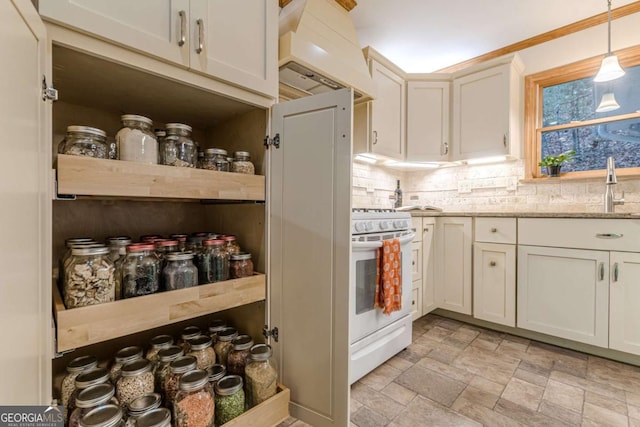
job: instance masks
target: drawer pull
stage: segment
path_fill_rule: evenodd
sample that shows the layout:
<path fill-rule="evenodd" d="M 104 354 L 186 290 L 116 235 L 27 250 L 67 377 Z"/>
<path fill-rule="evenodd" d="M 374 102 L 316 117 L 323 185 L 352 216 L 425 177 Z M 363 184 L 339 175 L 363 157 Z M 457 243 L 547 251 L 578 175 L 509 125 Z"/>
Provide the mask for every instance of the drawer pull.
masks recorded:
<path fill-rule="evenodd" d="M 491 261 L 489 264 L 490 267 L 494 267 L 496 266 L 496 262 L 495 261 Z"/>
<path fill-rule="evenodd" d="M 614 281 L 617 282 L 619 278 L 619 265 L 616 261 L 616 263 L 614 263 Z"/>
<path fill-rule="evenodd" d="M 195 50 L 196 53 L 199 54 L 203 51 L 204 47 L 204 24 L 202 19 L 197 19 L 196 23 L 198 30 L 198 44 L 196 49 Z"/>
<path fill-rule="evenodd" d="M 600 233 L 596 234 L 596 237 L 602 239 L 615 239 L 623 237 L 623 234 L 621 233 Z"/>
<path fill-rule="evenodd" d="M 497 231 L 497 228 L 491 228 L 491 232 L 494 233 L 498 232 Z"/>
<path fill-rule="evenodd" d="M 600 264 L 600 270 L 599 279 L 600 281 L 604 280 L 604 264 L 602 261 Z"/>
<path fill-rule="evenodd" d="M 186 40 L 186 12 L 182 10 L 180 12 L 179 10 L 180 24 L 180 37 L 178 42 L 178 46 L 182 46 L 185 44 Z"/>

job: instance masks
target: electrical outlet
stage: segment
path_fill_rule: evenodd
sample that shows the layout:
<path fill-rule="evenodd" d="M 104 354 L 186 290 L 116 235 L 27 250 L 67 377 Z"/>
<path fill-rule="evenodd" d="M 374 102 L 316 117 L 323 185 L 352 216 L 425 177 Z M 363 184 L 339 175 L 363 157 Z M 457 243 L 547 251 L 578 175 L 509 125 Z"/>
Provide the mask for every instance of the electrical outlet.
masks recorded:
<path fill-rule="evenodd" d="M 463 181 L 458 181 L 458 193 L 471 193 L 472 188 L 471 183 L 471 181 L 465 180 L 461 180 Z"/>
<path fill-rule="evenodd" d="M 517 189 L 518 181 L 517 177 L 513 176 L 515 177 L 508 177 L 506 181 L 506 190 L 509 191 L 516 191 Z"/>

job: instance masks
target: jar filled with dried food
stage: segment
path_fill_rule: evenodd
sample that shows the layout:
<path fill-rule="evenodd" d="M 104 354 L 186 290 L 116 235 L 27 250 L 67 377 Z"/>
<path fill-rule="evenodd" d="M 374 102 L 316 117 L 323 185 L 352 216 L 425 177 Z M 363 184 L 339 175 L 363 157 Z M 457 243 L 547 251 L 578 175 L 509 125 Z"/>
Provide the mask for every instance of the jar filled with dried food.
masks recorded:
<path fill-rule="evenodd" d="M 116 134 L 116 138 L 120 160 L 152 164 L 158 164 L 158 142 L 156 136 L 152 130 L 152 120 L 144 116 L 128 114 L 120 116 L 123 126 Z"/>
<path fill-rule="evenodd" d="M 121 376 L 118 380 L 116 386 L 117 396 L 120 404 L 124 406 L 129 404 L 132 400 L 141 395 L 154 392 L 154 376 L 152 371 L 153 365 L 148 359 L 139 359 L 123 364 L 121 372 Z"/>
<path fill-rule="evenodd" d="M 252 259 L 251 254 L 242 252 L 243 253 L 237 253 L 230 256 L 230 278 L 232 279 L 252 276 L 254 272 Z"/>
<path fill-rule="evenodd" d="M 226 375 L 226 367 L 221 364 L 214 364 L 206 370 L 208 375 L 208 379 L 210 384 L 213 388 L 218 381 Z"/>
<path fill-rule="evenodd" d="M 160 160 L 161 164 L 166 165 L 182 167 L 195 167 L 197 160 L 197 148 L 191 136 L 192 131 L 192 127 L 186 124 L 174 123 L 168 123 L 166 126 L 166 136 L 160 149 Z"/>
<path fill-rule="evenodd" d="M 223 281 L 229 279 L 229 253 L 225 250 L 224 241 L 219 239 L 209 240 L 210 244 L 211 262 L 211 283 Z"/>
<path fill-rule="evenodd" d="M 193 253 L 196 257 L 203 249 L 203 242 L 207 238 L 200 236 L 188 236 L 186 242 L 185 250 Z"/>
<path fill-rule="evenodd" d="M 156 251 L 156 256 L 160 259 L 161 263 L 161 271 L 163 271 L 167 264 L 166 259 L 166 255 L 169 253 L 180 252 L 178 240 L 172 239 L 164 239 L 155 241 Z"/>
<path fill-rule="evenodd" d="M 107 239 L 110 253 L 109 254 L 110 259 L 114 262 L 116 283 L 115 288 L 115 299 L 119 301 L 122 297 L 122 266 L 126 257 L 126 246 L 131 245 L 132 241 L 131 238 L 126 237 L 116 237 Z"/>
<path fill-rule="evenodd" d="M 75 384 L 75 389 L 69 399 L 67 416 L 72 413 L 76 408 L 76 401 L 78 394 L 82 392 L 84 389 L 101 384 L 109 383 L 109 372 L 104 368 L 93 368 L 82 372 L 76 377 Z"/>
<path fill-rule="evenodd" d="M 188 326 L 183 329 L 181 333 L 180 340 L 178 341 L 178 345 L 182 346 L 184 353 L 187 354 L 190 350 L 189 340 L 197 337 L 203 334 L 198 326 Z"/>
<path fill-rule="evenodd" d="M 227 151 L 222 149 L 215 148 L 211 148 L 205 150 L 204 158 L 202 164 L 203 169 L 219 171 L 229 171 L 229 163 L 227 159 Z"/>
<path fill-rule="evenodd" d="M 159 147 L 162 146 L 163 141 L 166 136 L 166 131 L 163 129 L 156 129 L 154 130 L 154 134 L 156 137 L 157 142 L 158 140 L 158 145 Z"/>
<path fill-rule="evenodd" d="M 169 291 L 188 288 L 198 285 L 198 270 L 193 263 L 194 255 L 190 252 L 174 252 L 166 254 L 167 263 L 162 275 L 166 290 Z"/>
<path fill-rule="evenodd" d="M 64 293 L 65 291 L 64 286 L 66 278 L 65 274 L 71 260 L 72 252 L 73 249 L 77 249 L 100 248 L 104 247 L 106 245 L 93 241 L 85 242 L 69 243 L 68 255 L 66 252 L 60 263 L 60 284 L 61 294 L 64 298 Z"/>
<path fill-rule="evenodd" d="M 122 293 L 124 298 L 128 298 L 156 293 L 159 291 L 160 265 L 160 261 L 155 253 L 155 244 L 146 243 L 144 244 L 136 244 L 127 246 L 127 255 L 124 261 L 123 266 L 122 278 L 123 286 Z"/>
<path fill-rule="evenodd" d="M 142 242 L 153 242 L 158 239 L 163 239 L 163 236 L 156 234 L 149 234 L 147 235 L 141 235 L 139 240 Z"/>
<path fill-rule="evenodd" d="M 223 238 L 225 245 L 225 249 L 229 255 L 232 255 L 241 252 L 241 250 L 236 238 L 236 236 L 231 235 L 227 235 L 223 237 Z"/>
<path fill-rule="evenodd" d="M 201 335 L 197 337 L 189 340 L 190 350 L 188 354 L 197 358 L 197 369 L 206 369 L 216 363 L 216 356 L 212 344 L 211 338 L 206 335 Z"/>
<path fill-rule="evenodd" d="M 72 254 L 65 269 L 64 296 L 65 307 L 69 309 L 115 301 L 115 265 L 108 257 L 109 249 L 105 246 L 87 248 L 72 248 Z"/>
<path fill-rule="evenodd" d="M 173 344 L 173 338 L 169 335 L 159 335 L 154 337 L 150 341 L 150 346 L 146 353 L 145 358 L 151 361 L 155 365 L 157 362 L 158 356 L 158 352 L 163 349 L 170 348 Z"/>
<path fill-rule="evenodd" d="M 243 413 L 245 408 L 245 395 L 243 389 L 243 382 L 241 377 L 236 375 L 228 375 L 219 380 L 215 387 L 215 402 L 216 412 L 215 410 L 216 425 L 220 426 L 237 417 Z"/>
<path fill-rule="evenodd" d="M 160 407 L 162 403 L 162 396 L 158 393 L 146 393 L 137 397 L 130 402 L 127 408 L 127 418 L 126 425 L 132 427 L 136 426 L 136 422 L 140 417 L 149 412 Z"/>
<path fill-rule="evenodd" d="M 232 341 L 233 345 L 233 349 L 229 352 L 227 360 L 227 372 L 231 375 L 239 375 L 244 379 L 246 364 L 250 355 L 250 350 L 254 343 L 253 339 L 248 335 L 240 335 Z"/>
<path fill-rule="evenodd" d="M 173 403 L 176 395 L 179 389 L 179 379 L 187 372 L 197 369 L 197 359 L 193 356 L 182 356 L 170 362 L 170 372 L 166 375 L 164 384 L 165 396 L 165 406 L 169 408 L 173 407 Z"/>
<path fill-rule="evenodd" d="M 165 394 L 164 389 L 165 379 L 170 370 L 170 363 L 180 357 L 184 355 L 182 346 L 173 345 L 158 352 L 158 361 L 155 368 L 155 390 L 163 395 Z"/>
<path fill-rule="evenodd" d="M 66 366 L 67 374 L 63 379 L 61 385 L 61 403 L 66 410 L 68 406 L 69 400 L 76 388 L 75 381 L 77 376 L 84 371 L 96 368 L 98 362 L 96 356 L 82 356 L 74 359 Z"/>
<path fill-rule="evenodd" d="M 203 151 L 198 151 L 197 158 L 196 168 L 203 169 L 203 167 L 205 155 Z"/>
<path fill-rule="evenodd" d="M 213 345 L 217 342 L 217 333 L 227 327 L 227 323 L 223 320 L 221 319 L 213 319 L 209 325 L 209 334 L 211 337 Z"/>
<path fill-rule="evenodd" d="M 186 251 L 186 242 L 188 235 L 186 234 L 171 234 L 170 237 L 173 241 L 174 240 L 178 241 L 178 252 L 182 252 Z"/>
<path fill-rule="evenodd" d="M 227 364 L 228 353 L 232 350 L 233 346 L 233 340 L 238 336 L 238 332 L 236 328 L 230 327 L 226 327 L 226 328 L 218 332 L 218 340 L 214 346 L 214 350 L 216 354 L 218 362 L 226 366 Z"/>
<path fill-rule="evenodd" d="M 274 396 L 277 392 L 277 372 L 274 364 L 271 359 L 272 352 L 271 347 L 265 344 L 257 344 L 251 348 L 251 354 L 250 359 L 245 369 L 245 374 L 247 398 L 247 404 L 249 408 L 253 407 L 261 403 Z"/>
<path fill-rule="evenodd" d="M 234 153 L 233 160 L 231 164 L 230 170 L 231 172 L 247 174 L 255 174 L 255 168 L 253 163 L 251 162 L 250 153 L 246 151 L 238 151 Z"/>
<path fill-rule="evenodd" d="M 76 155 L 104 159 L 108 158 L 109 147 L 106 141 L 106 132 L 100 129 L 87 126 L 72 125 L 67 127 L 65 138 L 58 145 L 58 154 Z"/>
<path fill-rule="evenodd" d="M 179 391 L 175 398 L 174 407 L 174 425 L 177 427 L 190 427 L 194 426 L 213 427 L 215 419 L 215 413 L 214 394 L 208 379 L 206 371 L 198 369 L 187 373 L 180 378 L 179 385 Z"/>
<path fill-rule="evenodd" d="M 106 404 L 93 409 L 86 414 L 81 418 L 79 423 L 80 427 L 124 427 L 123 412 L 121 408 L 117 405 L 111 404 Z"/>
<path fill-rule="evenodd" d="M 140 416 L 136 421 L 136 427 L 171 427 L 171 411 L 166 408 L 158 408 L 150 411 Z"/>
<path fill-rule="evenodd" d="M 115 393 L 115 389 L 113 385 L 109 383 L 104 383 L 86 388 L 79 393 L 76 398 L 76 407 L 69 417 L 68 427 L 78 427 L 82 417 L 95 408 L 109 403 L 119 405 L 118 401 L 114 397 Z"/>
<path fill-rule="evenodd" d="M 141 347 L 135 346 L 130 346 L 119 349 L 114 358 L 114 362 L 110 369 L 110 379 L 113 384 L 116 384 L 121 375 L 121 371 L 122 367 L 125 363 L 140 359 L 142 359 L 143 355 L 143 351 Z"/>

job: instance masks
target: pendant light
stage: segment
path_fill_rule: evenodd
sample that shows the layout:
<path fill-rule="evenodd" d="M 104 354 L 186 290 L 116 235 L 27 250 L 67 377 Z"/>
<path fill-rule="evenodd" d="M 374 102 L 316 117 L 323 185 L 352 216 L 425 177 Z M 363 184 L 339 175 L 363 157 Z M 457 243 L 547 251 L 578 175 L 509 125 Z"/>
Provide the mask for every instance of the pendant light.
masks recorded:
<path fill-rule="evenodd" d="M 613 92 L 612 91 L 603 94 L 601 101 L 596 110 L 597 113 L 608 112 L 613 111 L 619 109 L 620 107 L 616 100 Z"/>
<path fill-rule="evenodd" d="M 611 49 L 611 0 L 608 0 L 608 53 L 603 59 L 600 69 L 594 79 L 595 82 L 603 82 L 616 79 L 624 75 L 625 71 L 620 67 L 617 56 L 612 54 Z"/>

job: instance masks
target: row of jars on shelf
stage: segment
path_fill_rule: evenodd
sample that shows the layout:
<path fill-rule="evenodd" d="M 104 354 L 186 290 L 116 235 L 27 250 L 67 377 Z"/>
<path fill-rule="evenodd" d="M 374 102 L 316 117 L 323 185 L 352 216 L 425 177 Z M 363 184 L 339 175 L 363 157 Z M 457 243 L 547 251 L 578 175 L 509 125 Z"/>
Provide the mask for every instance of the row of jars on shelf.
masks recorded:
<path fill-rule="evenodd" d="M 66 240 L 67 250 L 61 259 L 59 268 L 61 288 L 66 309 L 111 302 L 119 299 L 147 295 L 162 291 L 168 291 L 244 277 L 253 276 L 253 262 L 249 253 L 241 252 L 235 236 L 202 232 L 195 235 L 173 234 L 168 240 L 158 236 L 142 236 L 140 243 L 132 243 L 131 237 L 125 236 L 108 238 L 106 244 L 101 244 L 90 238 L 72 238 Z"/>
<path fill-rule="evenodd" d="M 97 357 L 83 356 L 72 360 L 67 367 L 67 373 L 61 384 L 61 402 L 65 409 L 70 427 L 89 425 L 99 417 L 121 422 L 134 426 L 157 426 L 170 425 L 173 411 L 173 426 L 201 425 L 206 426 L 221 425 L 242 414 L 246 410 L 263 402 L 277 393 L 277 372 L 271 360 L 271 348 L 265 344 L 255 344 L 249 335 L 238 335 L 238 331 L 216 318 L 210 325 L 208 334 L 202 334 L 199 328 L 191 326 L 184 329 L 176 346 L 170 335 L 160 335 L 151 339 L 144 359 L 142 348 L 137 346 L 126 347 L 118 351 L 109 370 L 97 367 Z"/>
<path fill-rule="evenodd" d="M 255 174 L 255 169 L 248 151 L 236 151 L 231 158 L 225 149 L 211 148 L 201 152 L 197 142 L 193 140 L 191 126 L 179 123 L 167 123 L 164 129 L 152 130 L 153 124 L 152 120 L 143 116 L 127 114 L 120 117 L 124 126 L 117 132 L 114 143 L 108 144 L 106 131 L 93 127 L 76 125 L 68 126 L 65 138 L 58 144 L 58 153 L 108 159 L 117 159 L 126 161 L 183 167 L 200 168 L 209 170 L 226 171 L 248 174 Z"/>

